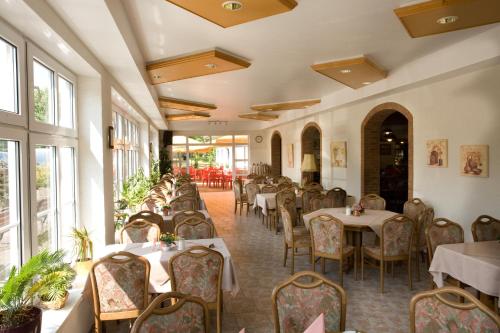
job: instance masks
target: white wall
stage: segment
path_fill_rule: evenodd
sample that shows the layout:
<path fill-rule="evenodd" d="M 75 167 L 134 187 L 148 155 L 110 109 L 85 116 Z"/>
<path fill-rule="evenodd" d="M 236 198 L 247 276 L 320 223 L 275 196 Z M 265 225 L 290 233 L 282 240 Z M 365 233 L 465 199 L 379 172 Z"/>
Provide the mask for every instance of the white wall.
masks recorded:
<path fill-rule="evenodd" d="M 414 196 L 420 198 L 435 208 L 436 217 L 446 217 L 463 225 L 467 239 L 471 240 L 470 225 L 478 215 L 485 214 L 500 217 L 500 72 L 500 64 L 414 88 L 390 94 L 384 94 L 347 106 L 329 110 L 309 117 L 271 128 L 266 130 L 268 139 L 275 129 L 282 133 L 282 152 L 283 174 L 290 177 L 296 181 L 300 180 L 300 135 L 305 124 L 312 121 L 318 123 L 322 130 L 322 183 L 326 187 L 340 186 L 359 199 L 361 188 L 361 125 L 368 112 L 379 104 L 390 102 L 399 103 L 412 113 L 414 122 Z M 464 144 L 488 144 L 490 149 L 489 178 L 474 178 L 460 175 L 459 154 L 459 146 Z M 426 139 L 448 139 L 449 151 L 448 155 L 449 163 L 448 168 L 426 168 L 425 145 Z M 338 141 L 347 140 L 348 169 L 330 168 L 330 144 L 333 140 Z M 287 147 L 291 142 L 295 145 L 295 165 L 293 169 L 287 167 Z M 266 145 L 267 152 L 263 155 L 270 156 L 270 145 Z"/>

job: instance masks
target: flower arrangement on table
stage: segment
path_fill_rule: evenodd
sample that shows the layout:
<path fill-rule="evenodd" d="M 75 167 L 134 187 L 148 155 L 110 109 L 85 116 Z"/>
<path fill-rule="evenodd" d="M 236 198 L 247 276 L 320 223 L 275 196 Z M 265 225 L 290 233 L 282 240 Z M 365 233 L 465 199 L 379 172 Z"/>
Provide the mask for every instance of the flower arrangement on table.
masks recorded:
<path fill-rule="evenodd" d="M 168 215 L 170 210 L 171 210 L 171 206 L 168 204 L 166 204 L 162 206 L 162 211 L 164 216 L 167 216 Z"/>
<path fill-rule="evenodd" d="M 354 204 L 352 207 L 352 215 L 357 216 L 361 216 L 364 212 L 365 209 L 362 203 L 357 203 L 359 204 Z"/>
<path fill-rule="evenodd" d="M 167 232 L 168 233 L 161 233 L 160 236 L 160 242 L 168 247 L 172 246 L 179 238 L 175 235 Z"/>

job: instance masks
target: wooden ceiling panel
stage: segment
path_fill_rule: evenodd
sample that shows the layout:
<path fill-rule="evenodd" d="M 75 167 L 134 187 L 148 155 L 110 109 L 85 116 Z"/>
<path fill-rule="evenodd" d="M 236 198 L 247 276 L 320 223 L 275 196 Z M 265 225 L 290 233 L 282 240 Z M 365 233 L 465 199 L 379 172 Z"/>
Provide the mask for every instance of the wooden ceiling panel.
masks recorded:
<path fill-rule="evenodd" d="M 282 111 L 298 109 L 304 109 L 321 102 L 321 99 L 314 99 L 312 100 L 296 101 L 270 104 L 258 105 L 251 106 L 252 110 L 265 112 L 276 111 Z"/>
<path fill-rule="evenodd" d="M 398 8 L 394 10 L 411 37 L 415 38 L 425 36 L 474 27 L 493 23 L 500 22 L 500 0 L 432 0 L 425 2 Z"/>
<path fill-rule="evenodd" d="M 166 97 L 160 97 L 159 99 L 160 107 L 164 108 L 180 110 L 196 112 L 204 111 L 208 111 L 217 109 L 216 105 L 211 104 L 203 103 L 172 98 Z"/>
<path fill-rule="evenodd" d="M 267 114 L 256 112 L 254 113 L 250 113 L 242 114 L 238 115 L 239 118 L 255 120 L 268 121 L 274 120 L 279 118 L 279 116 L 277 115 Z"/>
<path fill-rule="evenodd" d="M 177 121 L 196 120 L 210 118 L 210 114 L 206 113 L 198 112 L 190 112 L 192 113 L 178 114 L 165 115 L 167 121 Z"/>
<path fill-rule="evenodd" d="M 149 64 L 146 68 L 149 74 L 152 84 L 158 84 L 190 78 L 208 75 L 247 68 L 251 65 L 249 62 L 219 50 L 214 50 L 186 56 L 178 57 L 155 63 Z"/>
<path fill-rule="evenodd" d="M 225 28 L 266 17 L 283 13 L 294 9 L 297 5 L 296 0 L 238 0 L 242 6 L 240 9 L 232 11 L 224 8 L 223 5 L 228 1 L 224 0 L 167 0 L 167 1 L 184 9 L 213 23 Z"/>
<path fill-rule="evenodd" d="M 387 73 L 365 57 L 356 58 L 313 65 L 310 67 L 317 72 L 335 80 L 354 89 L 360 88 L 385 78 Z"/>

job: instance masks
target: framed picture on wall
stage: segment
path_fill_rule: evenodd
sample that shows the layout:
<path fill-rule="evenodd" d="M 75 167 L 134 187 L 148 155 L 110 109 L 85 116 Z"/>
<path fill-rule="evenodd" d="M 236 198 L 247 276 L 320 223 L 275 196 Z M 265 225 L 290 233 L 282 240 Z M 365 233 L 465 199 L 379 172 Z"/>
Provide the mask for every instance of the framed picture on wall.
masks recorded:
<path fill-rule="evenodd" d="M 330 148 L 331 154 L 331 166 L 336 167 L 342 168 L 346 168 L 347 166 L 347 148 L 346 150 L 347 145 L 346 141 L 338 141 L 336 142 L 331 142 Z"/>
<path fill-rule="evenodd" d="M 426 163 L 428 167 L 447 168 L 448 166 L 448 139 L 435 139 L 433 140 L 428 140 L 426 143 Z"/>
<path fill-rule="evenodd" d="M 461 175 L 467 176 L 480 177 L 489 177 L 489 145 L 460 145 L 460 169 Z"/>
<path fill-rule="evenodd" d="M 287 147 L 288 165 L 289 168 L 293 168 L 294 166 L 294 146 L 293 144 L 289 144 Z"/>

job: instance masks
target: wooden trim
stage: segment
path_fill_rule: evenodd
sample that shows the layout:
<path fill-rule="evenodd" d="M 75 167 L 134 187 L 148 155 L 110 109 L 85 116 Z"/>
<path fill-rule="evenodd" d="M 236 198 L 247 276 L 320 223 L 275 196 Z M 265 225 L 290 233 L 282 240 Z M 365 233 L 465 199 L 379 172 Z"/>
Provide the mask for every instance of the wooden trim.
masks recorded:
<path fill-rule="evenodd" d="M 262 113 L 256 112 L 255 113 L 251 113 L 239 114 L 238 116 L 239 118 L 256 120 L 265 121 L 270 121 L 278 119 L 280 117 L 277 115 L 266 114 Z"/>
<path fill-rule="evenodd" d="M 299 109 L 305 109 L 311 106 L 316 104 L 321 103 L 321 99 L 313 99 L 309 100 L 297 101 L 277 103 L 266 104 L 254 105 L 250 107 L 252 110 L 264 112 L 279 111 L 283 111 Z"/>
<path fill-rule="evenodd" d="M 179 110 L 199 112 L 200 111 L 206 111 L 213 110 L 217 109 L 217 106 L 213 104 L 191 101 L 186 100 L 167 97 L 159 97 L 159 103 L 161 108 L 166 108 Z"/>
<path fill-rule="evenodd" d="M 212 116 L 210 114 L 199 112 L 190 112 L 192 113 L 182 114 L 178 114 L 166 115 L 165 117 L 167 121 L 178 121 L 189 120 L 204 119 L 209 118 Z"/>
<path fill-rule="evenodd" d="M 209 51 L 194 54 L 185 56 L 178 57 L 170 59 L 149 64 L 146 66 L 146 70 L 149 71 L 166 67 L 173 66 L 181 64 L 189 63 L 193 61 L 209 59 L 216 57 L 243 67 L 247 68 L 252 64 L 242 59 L 219 50 L 214 49 Z"/>

